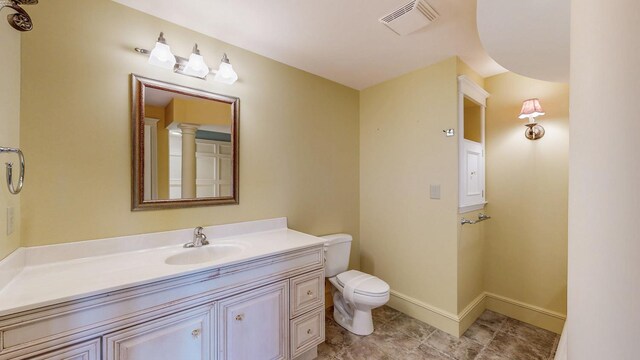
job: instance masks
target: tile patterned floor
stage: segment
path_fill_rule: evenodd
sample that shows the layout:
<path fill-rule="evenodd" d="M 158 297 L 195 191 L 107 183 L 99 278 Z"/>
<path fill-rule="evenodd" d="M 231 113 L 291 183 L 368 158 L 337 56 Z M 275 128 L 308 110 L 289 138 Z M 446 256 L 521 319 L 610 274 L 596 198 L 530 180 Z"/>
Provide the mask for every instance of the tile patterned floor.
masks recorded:
<path fill-rule="evenodd" d="M 318 359 L 343 360 L 393 360 L 397 359 L 408 360 L 521 360 L 552 360 L 560 337 L 551 332 L 487 310 L 478 319 L 461 338 L 457 338 L 384 305 L 373 312 L 375 329 L 373 334 L 363 337 L 352 334 L 335 323 L 332 318 L 332 309 L 327 309 L 326 328 L 326 341 L 318 347 Z"/>

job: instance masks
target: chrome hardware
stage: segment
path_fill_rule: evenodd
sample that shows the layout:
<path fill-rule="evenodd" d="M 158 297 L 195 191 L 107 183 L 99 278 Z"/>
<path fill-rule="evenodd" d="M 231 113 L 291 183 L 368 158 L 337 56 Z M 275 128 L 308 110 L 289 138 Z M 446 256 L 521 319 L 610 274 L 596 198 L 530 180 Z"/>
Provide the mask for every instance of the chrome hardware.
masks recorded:
<path fill-rule="evenodd" d="M 201 330 L 200 329 L 196 329 L 194 330 L 191 333 L 194 338 L 200 337 L 199 336 L 201 332 Z"/>
<path fill-rule="evenodd" d="M 238 314 L 237 316 L 236 314 L 235 320 L 240 321 L 242 321 L 244 318 L 244 314 Z"/>
<path fill-rule="evenodd" d="M 525 137 L 530 140 L 535 140 L 539 139 L 543 137 L 545 133 L 545 129 L 540 125 L 536 123 L 529 123 L 524 125 L 528 128 L 525 131 Z"/>
<path fill-rule="evenodd" d="M 38 3 L 38 0 L 0 0 L 0 10 L 6 7 L 12 9 L 17 13 L 7 15 L 7 20 L 10 25 L 15 29 L 22 32 L 32 30 L 33 26 L 32 20 L 28 14 L 25 10 L 21 8 L 21 5 L 34 5 Z"/>
<path fill-rule="evenodd" d="M 313 294 L 314 293 L 310 290 L 308 290 L 307 293 L 308 296 L 312 296 Z"/>
<path fill-rule="evenodd" d="M 310 330 L 309 328 L 307 331 L 307 334 L 311 334 L 312 332 L 311 328 Z"/>
<path fill-rule="evenodd" d="M 200 247 L 204 245 L 208 245 L 209 243 L 206 236 L 203 232 L 203 228 L 201 227 L 196 227 L 194 230 L 194 240 L 191 242 L 184 244 L 183 248 L 196 248 Z"/>
<path fill-rule="evenodd" d="M 478 220 L 470 220 L 463 217 L 462 219 L 461 217 L 461 225 L 470 224 L 474 224 L 490 219 L 492 217 L 482 213 L 479 213 L 478 216 Z"/>
<path fill-rule="evenodd" d="M 6 177 L 8 189 L 11 194 L 18 194 L 22 189 L 24 181 L 25 167 L 25 161 L 23 153 L 20 149 L 0 147 L 0 153 L 14 153 L 18 154 L 19 159 L 20 163 L 20 174 L 18 180 L 18 185 L 14 189 L 13 180 L 13 163 L 10 162 L 6 163 Z"/>

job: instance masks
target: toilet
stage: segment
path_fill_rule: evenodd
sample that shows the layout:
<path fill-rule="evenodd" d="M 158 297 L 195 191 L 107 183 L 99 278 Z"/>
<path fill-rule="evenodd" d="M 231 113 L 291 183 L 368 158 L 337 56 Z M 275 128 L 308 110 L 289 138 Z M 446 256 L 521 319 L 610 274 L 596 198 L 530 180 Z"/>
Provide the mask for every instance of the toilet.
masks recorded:
<path fill-rule="evenodd" d="M 333 318 L 340 326 L 357 335 L 370 335 L 373 331 L 372 309 L 382 306 L 388 302 L 390 287 L 386 282 L 374 276 L 355 270 L 348 270 L 349 259 L 352 236 L 347 234 L 334 234 L 321 237 L 325 240 L 324 246 L 325 256 L 325 275 L 332 285 L 332 291 L 334 307 Z"/>

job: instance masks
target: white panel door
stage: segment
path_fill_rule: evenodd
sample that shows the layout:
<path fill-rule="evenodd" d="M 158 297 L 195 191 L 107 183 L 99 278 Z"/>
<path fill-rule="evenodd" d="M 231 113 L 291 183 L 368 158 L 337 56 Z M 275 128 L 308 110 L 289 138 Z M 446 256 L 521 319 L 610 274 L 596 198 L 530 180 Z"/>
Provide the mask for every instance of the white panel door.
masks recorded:
<path fill-rule="evenodd" d="M 460 190 L 460 205 L 464 206 L 480 204 L 484 203 L 484 157 L 482 144 L 465 139 L 463 141 L 463 152 L 462 157 L 463 163 L 460 170 L 462 171 Z"/>
<path fill-rule="evenodd" d="M 207 197 L 224 197 L 232 195 L 232 145 L 228 142 L 200 139 L 196 139 L 196 195 L 198 198 Z M 182 161 L 181 138 L 181 134 L 171 133 L 170 140 L 170 167 L 169 165 L 170 182 L 169 186 L 170 192 L 170 199 L 181 199 L 181 165 Z"/>
<path fill-rule="evenodd" d="M 219 339 L 218 343 L 219 359 L 230 360 L 271 360 L 288 358 L 289 321 L 288 302 L 288 280 L 279 283 L 247 292 L 221 301 L 219 307 Z"/>
<path fill-rule="evenodd" d="M 211 318 L 215 313 L 210 305 L 163 317 L 153 321 L 104 336 L 104 360 L 174 360 L 178 359 L 199 360 L 209 360 L 212 352 L 213 335 L 211 326 L 214 322 Z"/>
<path fill-rule="evenodd" d="M 215 141 L 211 140 L 197 139 L 196 142 L 197 147 L 196 154 L 196 167 L 197 171 L 196 180 L 197 197 L 218 197 L 231 196 L 232 171 L 231 173 L 231 145 L 227 142 Z"/>

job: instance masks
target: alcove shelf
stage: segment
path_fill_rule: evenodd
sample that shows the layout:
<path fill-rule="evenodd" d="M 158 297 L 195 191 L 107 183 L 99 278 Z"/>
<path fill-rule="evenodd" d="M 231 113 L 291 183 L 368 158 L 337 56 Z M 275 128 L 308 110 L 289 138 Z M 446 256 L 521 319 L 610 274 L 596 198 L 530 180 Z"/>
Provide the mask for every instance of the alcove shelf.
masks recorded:
<path fill-rule="evenodd" d="M 459 153 L 459 202 L 458 213 L 464 213 L 483 209 L 486 204 L 485 177 L 485 119 L 486 101 L 489 95 L 483 88 L 464 75 L 460 75 L 458 79 L 458 121 L 459 135 L 458 139 Z"/>

